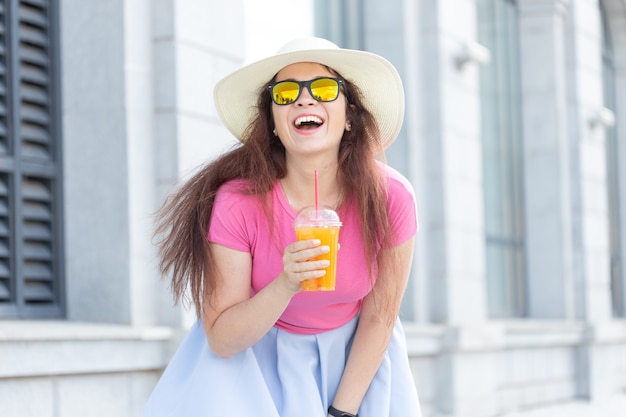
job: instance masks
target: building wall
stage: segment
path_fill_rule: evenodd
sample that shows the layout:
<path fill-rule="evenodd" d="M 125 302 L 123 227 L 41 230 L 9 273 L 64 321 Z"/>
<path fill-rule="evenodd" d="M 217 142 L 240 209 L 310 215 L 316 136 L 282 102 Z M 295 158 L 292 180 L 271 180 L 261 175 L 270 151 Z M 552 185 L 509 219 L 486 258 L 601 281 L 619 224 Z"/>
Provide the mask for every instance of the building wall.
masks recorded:
<path fill-rule="evenodd" d="M 624 317 L 612 317 L 610 292 L 605 128 L 589 123 L 603 106 L 600 14 L 597 1 L 521 0 L 517 2 L 520 43 L 525 212 L 527 264 L 527 313 L 514 319 L 490 319 L 486 301 L 483 184 L 479 76 L 481 66 L 473 62 L 460 69 L 454 62 L 468 42 L 477 42 L 476 2 L 426 2 L 394 1 L 386 3 L 384 12 L 397 18 L 382 31 L 378 1 L 365 1 L 364 48 L 385 55 L 401 69 L 407 92 L 407 115 L 399 153 L 390 150 L 389 161 L 399 160 L 417 190 L 421 226 L 416 253 L 416 266 L 403 311 L 416 324 L 407 324 L 409 345 L 425 416 L 493 416 L 531 408 L 545 409 L 560 416 L 555 404 L 565 404 L 561 410 L 588 410 L 592 407 L 606 408 L 603 415 L 612 416 L 624 407 L 626 330 Z M 623 78 L 623 24 L 626 11 L 623 2 L 607 1 L 615 44 L 618 84 Z M 621 118 L 617 104 L 617 127 L 619 136 Z M 617 85 L 618 101 L 625 94 Z M 626 180 L 622 169 L 620 179 L 622 186 Z M 622 190 L 622 217 L 625 197 Z"/>
<path fill-rule="evenodd" d="M 167 284 L 159 279 L 152 237 L 152 216 L 167 191 L 200 163 L 234 143 L 220 123 L 213 107 L 212 89 L 217 80 L 243 63 L 244 42 L 242 2 L 153 0 L 91 2 L 62 0 L 60 13 L 62 72 L 67 321 L 0 321 L 0 415 L 6 417 L 137 416 L 184 332 L 190 314 L 180 307 L 174 308 Z"/>
<path fill-rule="evenodd" d="M 589 409 L 589 415 L 615 417 L 626 386 L 626 322 L 611 316 L 608 283 L 604 128 L 590 128 L 589 120 L 602 105 L 599 14 L 595 0 L 519 0 L 524 126 L 529 306 L 528 317 L 496 320 L 489 318 L 486 296 L 479 76 L 481 67 L 473 62 L 460 69 L 455 60 L 468 42 L 477 41 L 476 1 L 363 0 L 361 18 L 362 48 L 384 55 L 397 66 L 403 78 L 407 95 L 406 121 L 399 138 L 387 153 L 388 162 L 406 174 L 416 188 L 421 225 L 412 277 L 402 310 L 411 360 L 425 416 L 487 417 L 533 409 L 555 415 Z M 213 109 L 212 87 L 219 78 L 244 63 L 243 2 L 154 0 L 92 2 L 65 0 L 61 2 L 67 316 L 65 321 L 0 321 L 0 416 L 9 417 L 136 416 L 190 322 L 190 313 L 179 307 L 174 308 L 166 283 L 159 280 L 152 238 L 152 214 L 173 185 L 201 163 L 234 143 Z M 621 0 L 605 0 L 616 50 L 617 124 L 621 144 L 625 133 L 618 127 L 626 117 L 626 7 Z M 626 202 L 621 203 L 622 241 L 626 242 Z M 626 173 L 621 166 L 621 196 L 626 199 Z M 598 405 L 606 412 L 593 414 L 590 407 Z"/>

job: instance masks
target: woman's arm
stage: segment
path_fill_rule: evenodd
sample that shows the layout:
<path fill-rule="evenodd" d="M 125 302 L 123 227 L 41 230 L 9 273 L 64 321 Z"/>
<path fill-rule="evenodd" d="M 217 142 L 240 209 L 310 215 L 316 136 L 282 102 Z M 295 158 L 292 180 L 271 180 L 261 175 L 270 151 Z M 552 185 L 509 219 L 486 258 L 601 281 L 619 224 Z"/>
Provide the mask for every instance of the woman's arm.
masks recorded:
<path fill-rule="evenodd" d="M 389 344 L 409 275 L 413 256 L 414 237 L 396 247 L 384 250 L 380 255 L 379 264 L 379 274 L 373 290 L 364 299 L 355 336 L 345 369 L 335 397 L 332 404 L 336 409 L 356 414 L 368 388 L 383 359 Z"/>
<path fill-rule="evenodd" d="M 216 284 L 215 294 L 205 294 L 203 305 L 203 324 L 209 345 L 216 355 L 227 358 L 255 344 L 267 333 L 279 318 L 294 295 L 301 290 L 302 279 L 317 278 L 324 275 L 327 261 L 306 261 L 328 251 L 328 246 L 320 246 L 319 240 L 308 240 L 294 243 L 286 247 L 283 256 L 283 270 L 279 276 L 251 298 L 251 283 L 252 258 L 250 253 L 238 251 L 216 244 L 211 244 L 212 258 L 215 262 Z"/>

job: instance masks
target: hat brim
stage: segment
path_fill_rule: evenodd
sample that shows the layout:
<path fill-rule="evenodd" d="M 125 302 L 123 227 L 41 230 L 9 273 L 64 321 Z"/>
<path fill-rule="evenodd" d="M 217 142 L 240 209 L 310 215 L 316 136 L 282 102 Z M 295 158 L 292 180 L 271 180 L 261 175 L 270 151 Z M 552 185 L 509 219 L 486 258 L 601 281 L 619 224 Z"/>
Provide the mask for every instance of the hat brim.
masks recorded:
<path fill-rule="evenodd" d="M 284 67 L 301 62 L 315 62 L 332 68 L 349 81 L 358 86 L 362 93 L 363 104 L 372 114 L 379 128 L 383 148 L 388 147 L 396 138 L 401 128 L 404 115 L 404 92 L 401 79 L 395 67 L 383 57 L 364 51 L 336 48 L 338 49 L 313 49 L 292 51 L 278 54 L 258 61 L 243 67 L 227 76 L 217 83 L 214 92 L 217 112 L 228 130 L 241 141 L 245 131 L 253 120 L 256 112 L 257 96 L 259 89 Z"/>

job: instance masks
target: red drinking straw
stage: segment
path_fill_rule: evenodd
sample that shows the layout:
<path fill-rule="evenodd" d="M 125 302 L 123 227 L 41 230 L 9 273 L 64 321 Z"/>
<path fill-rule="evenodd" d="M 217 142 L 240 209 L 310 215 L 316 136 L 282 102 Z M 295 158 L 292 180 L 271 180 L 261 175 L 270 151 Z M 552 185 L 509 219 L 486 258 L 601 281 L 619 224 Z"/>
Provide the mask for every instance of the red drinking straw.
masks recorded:
<path fill-rule="evenodd" d="M 314 172 L 314 187 L 315 199 L 315 203 L 316 217 L 319 210 L 319 193 L 318 176 L 318 172 L 316 169 Z"/>

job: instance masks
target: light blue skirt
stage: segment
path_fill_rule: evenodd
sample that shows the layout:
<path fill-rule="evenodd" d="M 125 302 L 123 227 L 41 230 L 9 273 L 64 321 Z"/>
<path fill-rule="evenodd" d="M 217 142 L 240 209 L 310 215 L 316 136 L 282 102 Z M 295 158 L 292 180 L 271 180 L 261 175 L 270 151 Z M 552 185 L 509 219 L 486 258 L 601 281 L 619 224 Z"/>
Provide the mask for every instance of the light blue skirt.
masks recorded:
<path fill-rule="evenodd" d="M 173 357 L 143 409 L 141 417 L 326 417 L 328 408 L 334 397 L 347 359 L 358 318 L 337 329 L 314 335 L 298 335 L 274 327 L 266 336 L 255 345 L 226 360 L 217 356 L 209 349 L 201 322 L 195 323 Z M 359 417 L 420 417 L 421 413 L 416 389 L 409 365 L 405 337 L 400 321 L 397 320 L 387 353 L 369 388 L 359 411 Z"/>

